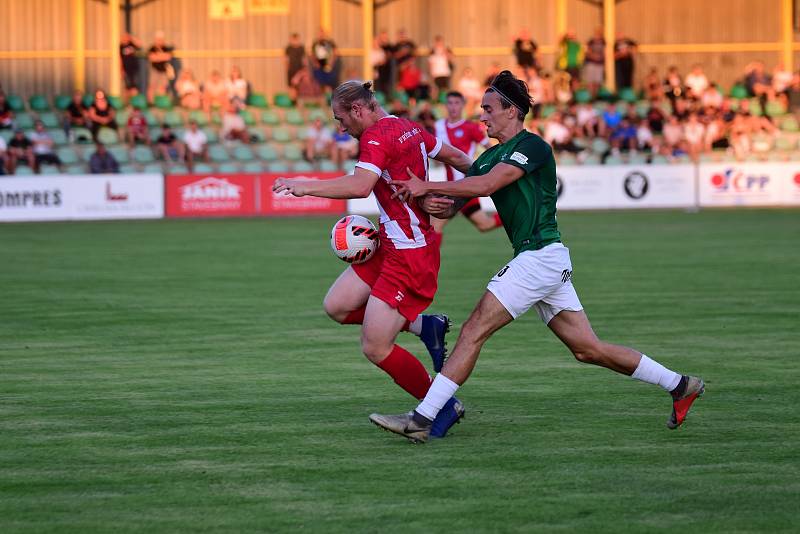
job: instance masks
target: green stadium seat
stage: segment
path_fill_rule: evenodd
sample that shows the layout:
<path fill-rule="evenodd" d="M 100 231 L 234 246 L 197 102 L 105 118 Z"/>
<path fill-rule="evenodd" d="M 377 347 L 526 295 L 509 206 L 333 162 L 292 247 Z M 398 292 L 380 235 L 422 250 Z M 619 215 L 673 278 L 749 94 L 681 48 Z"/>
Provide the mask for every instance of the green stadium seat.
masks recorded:
<path fill-rule="evenodd" d="M 73 175 L 80 174 L 85 174 L 89 171 L 85 164 L 72 164 L 74 165 L 69 165 L 65 167 L 65 173 Z"/>
<path fill-rule="evenodd" d="M 298 161 L 303 159 L 303 151 L 300 145 L 296 143 L 290 143 L 285 146 L 283 154 L 284 159 L 292 161 Z"/>
<path fill-rule="evenodd" d="M 112 107 L 116 110 L 122 110 L 125 106 L 123 100 L 119 96 L 113 95 L 107 95 L 107 99 Z"/>
<path fill-rule="evenodd" d="M 107 149 L 113 156 L 119 164 L 125 164 L 130 163 L 130 158 L 129 153 L 127 148 L 123 146 L 118 146 Z"/>
<path fill-rule="evenodd" d="M 627 114 L 629 105 L 627 102 L 623 101 L 618 101 L 613 107 L 615 108 L 620 115 L 624 117 Z"/>
<path fill-rule="evenodd" d="M 223 173 L 236 173 L 240 172 L 240 168 L 239 164 L 232 162 L 225 162 L 218 165 L 218 172 Z"/>
<path fill-rule="evenodd" d="M 116 112 L 116 120 L 117 124 L 124 127 L 127 123 L 128 118 L 129 118 L 131 113 L 129 109 L 123 109 Z"/>
<path fill-rule="evenodd" d="M 556 106 L 549 104 L 545 105 L 543 105 L 541 113 L 542 118 L 546 119 L 550 117 L 557 109 Z"/>
<path fill-rule="evenodd" d="M 606 101 L 610 101 L 614 99 L 615 95 L 605 86 L 601 86 L 598 91 L 597 96 L 598 99 Z"/>
<path fill-rule="evenodd" d="M 629 87 L 625 87 L 620 89 L 618 93 L 618 98 L 623 101 L 629 103 L 633 103 L 637 101 L 637 97 L 636 93 L 633 88 Z"/>
<path fill-rule="evenodd" d="M 654 164 L 665 164 L 669 163 L 669 161 L 666 157 L 662 155 L 657 154 L 653 156 L 651 163 Z"/>
<path fill-rule="evenodd" d="M 736 99 L 745 99 L 749 97 L 748 91 L 745 86 L 740 84 L 736 84 L 731 88 L 730 93 L 730 97 Z"/>
<path fill-rule="evenodd" d="M 264 171 L 264 167 L 262 163 L 256 161 L 252 161 L 244 164 L 241 171 L 248 173 L 260 173 Z"/>
<path fill-rule="evenodd" d="M 623 163 L 621 159 L 617 156 L 612 156 L 606 157 L 605 164 L 608 165 L 619 165 Z"/>
<path fill-rule="evenodd" d="M 85 144 L 92 143 L 92 136 L 91 132 L 86 128 L 80 127 L 76 127 L 71 129 L 71 133 L 72 139 L 74 143 Z"/>
<path fill-rule="evenodd" d="M 800 131 L 800 124 L 795 116 L 790 115 L 780 120 L 780 129 L 786 132 L 792 132 L 792 133 Z"/>
<path fill-rule="evenodd" d="M 97 137 L 98 141 L 106 145 L 113 145 L 119 143 L 119 137 L 116 131 L 110 128 L 102 127 L 98 132 Z"/>
<path fill-rule="evenodd" d="M 148 110 L 143 112 L 143 115 L 145 119 L 148 126 L 152 127 L 156 126 L 160 124 L 157 117 L 150 111 Z"/>
<path fill-rule="evenodd" d="M 596 138 L 592 140 L 591 148 L 594 153 L 601 154 L 608 150 L 609 146 L 608 142 L 604 139 L 600 138 Z"/>
<path fill-rule="evenodd" d="M 165 113 L 163 118 L 163 122 L 173 128 L 182 127 L 184 123 L 182 115 L 178 112 L 174 110 L 170 110 Z"/>
<path fill-rule="evenodd" d="M 213 111 L 211 117 L 211 123 L 218 126 L 221 126 L 222 122 L 222 118 L 219 112 Z"/>
<path fill-rule="evenodd" d="M 288 94 L 280 92 L 275 94 L 274 99 L 274 103 L 277 107 L 286 108 L 292 108 L 294 105 L 291 99 Z"/>
<path fill-rule="evenodd" d="M 328 122 L 330 118 L 329 113 L 321 109 L 317 108 L 310 111 L 308 115 L 308 121 L 314 121 L 318 119 L 324 122 Z"/>
<path fill-rule="evenodd" d="M 249 146 L 242 146 L 236 146 L 233 151 L 233 157 L 235 160 L 243 162 L 252 161 L 255 157 L 252 150 Z"/>
<path fill-rule="evenodd" d="M 206 163 L 200 163 L 194 164 L 193 174 L 209 174 L 214 172 L 213 167 Z"/>
<path fill-rule="evenodd" d="M 272 110 L 268 110 L 261 113 L 261 123 L 271 126 L 279 126 L 281 123 L 281 119 L 279 115 L 276 111 Z"/>
<path fill-rule="evenodd" d="M 43 164 L 40 168 L 40 175 L 58 175 L 62 173 L 57 166 L 50 164 Z"/>
<path fill-rule="evenodd" d="M 760 99 L 754 98 L 750 99 L 750 104 L 749 108 L 752 115 L 757 116 L 762 116 L 764 113 L 764 111 L 759 100 Z"/>
<path fill-rule="evenodd" d="M 209 157 L 213 162 L 217 163 L 221 163 L 230 161 L 230 158 L 225 148 L 219 145 L 214 145 L 209 147 Z"/>
<path fill-rule="evenodd" d="M 64 111 L 68 108 L 71 103 L 71 97 L 68 95 L 61 94 L 54 97 L 54 106 L 57 110 Z"/>
<path fill-rule="evenodd" d="M 71 165 L 79 163 L 80 159 L 76 150 L 70 147 L 61 147 L 56 150 L 56 153 L 64 165 Z"/>
<path fill-rule="evenodd" d="M 579 89 L 574 93 L 574 98 L 577 103 L 589 103 L 592 99 L 591 94 L 588 90 L 584 89 Z"/>
<path fill-rule="evenodd" d="M 597 165 L 601 164 L 601 154 L 590 153 L 583 158 L 583 165 Z"/>
<path fill-rule="evenodd" d="M 206 114 L 202 111 L 194 110 L 189 113 L 189 121 L 193 121 L 197 123 L 200 128 L 205 127 L 208 123 L 208 118 Z"/>
<path fill-rule="evenodd" d="M 377 90 L 374 94 L 376 100 L 379 104 L 380 106 L 384 106 L 387 104 L 387 100 L 386 95 L 382 92 Z"/>
<path fill-rule="evenodd" d="M 646 101 L 639 101 L 636 105 L 636 111 L 639 118 L 644 118 L 646 117 L 650 107 L 650 103 Z"/>
<path fill-rule="evenodd" d="M 305 124 L 302 114 L 296 109 L 289 109 L 286 114 L 286 122 L 291 125 L 295 126 L 299 126 Z"/>
<path fill-rule="evenodd" d="M 289 172 L 289 166 L 286 162 L 282 161 L 275 161 L 268 163 L 267 168 L 268 172 L 275 173 L 284 173 Z"/>
<path fill-rule="evenodd" d="M 252 128 L 248 130 L 250 137 L 255 139 L 258 143 L 262 143 L 268 140 L 269 136 L 265 129 L 261 128 Z"/>
<path fill-rule="evenodd" d="M 252 93 L 248 96 L 246 104 L 250 106 L 264 109 L 269 107 L 267 99 L 265 95 L 261 93 Z"/>
<path fill-rule="evenodd" d="M 648 155 L 646 153 L 639 152 L 633 153 L 629 155 L 629 160 L 628 160 L 630 164 L 638 164 L 636 165 L 646 164 L 648 159 Z"/>
<path fill-rule="evenodd" d="M 250 126 L 254 126 L 256 124 L 256 120 L 252 112 L 246 109 L 239 112 L 240 115 L 243 119 L 246 125 Z"/>
<path fill-rule="evenodd" d="M 9 106 L 14 113 L 17 113 L 25 111 L 25 107 L 24 102 L 18 95 L 11 94 L 6 97 L 6 101 Z"/>
<path fill-rule="evenodd" d="M 7 144 L 8 142 L 14 134 L 13 130 L 9 129 L 4 129 L 6 130 L 0 130 L 0 135 L 6 143 Z"/>
<path fill-rule="evenodd" d="M 148 107 L 148 103 L 145 95 L 138 94 L 131 97 L 130 101 L 130 105 L 135 108 L 142 110 L 146 110 Z"/>
<path fill-rule="evenodd" d="M 269 144 L 264 144 L 256 147 L 256 154 L 259 159 L 267 161 L 271 161 L 276 160 L 278 156 L 277 152 L 273 146 Z"/>
<path fill-rule="evenodd" d="M 564 165 L 568 166 L 571 165 L 575 165 L 578 163 L 576 157 L 572 154 L 568 152 L 562 152 L 557 156 L 557 161 L 559 165 Z"/>
<path fill-rule="evenodd" d="M 293 162 L 292 167 L 293 172 L 312 172 L 315 170 L 313 165 L 307 161 L 303 160 Z"/>
<path fill-rule="evenodd" d="M 65 145 L 69 143 L 69 141 L 65 133 L 62 129 L 52 129 L 47 131 L 51 137 L 56 145 Z"/>
<path fill-rule="evenodd" d="M 292 138 L 291 134 L 287 128 L 277 127 L 272 129 L 272 139 L 277 142 L 281 143 L 285 143 L 290 142 Z"/>
<path fill-rule="evenodd" d="M 55 113 L 47 111 L 49 112 L 43 112 L 39 114 L 39 118 L 42 122 L 46 128 L 58 128 L 61 124 L 58 116 Z"/>
<path fill-rule="evenodd" d="M 137 167 L 135 165 L 131 164 L 121 164 L 120 167 L 120 173 L 125 174 L 135 174 L 139 172 Z"/>
<path fill-rule="evenodd" d="M 343 165 L 344 168 L 343 171 L 346 174 L 352 174 L 354 173 L 357 162 L 356 160 L 346 160 Z"/>
<path fill-rule="evenodd" d="M 202 128 L 202 129 L 206 136 L 209 144 L 217 143 L 219 140 L 219 135 L 216 129 L 208 127 Z"/>
<path fill-rule="evenodd" d="M 162 128 L 158 127 L 153 127 L 148 130 L 148 133 L 150 137 L 151 142 L 155 143 L 160 136 L 162 132 Z"/>
<path fill-rule="evenodd" d="M 18 113 L 15 118 L 14 124 L 16 128 L 28 129 L 32 129 L 34 125 L 34 120 L 32 116 L 26 113 Z"/>
<path fill-rule="evenodd" d="M 153 162 L 147 164 L 143 166 L 142 171 L 144 173 L 151 173 L 160 174 L 164 172 L 164 167 L 159 163 Z"/>
<path fill-rule="evenodd" d="M 325 159 L 320 162 L 320 171 L 325 172 L 335 172 L 339 170 L 336 164 L 332 160 Z"/>
<path fill-rule="evenodd" d="M 164 110 L 169 110 L 173 108 L 172 98 L 168 95 L 155 95 L 153 101 L 154 107 Z"/>
<path fill-rule="evenodd" d="M 31 176 L 35 174 L 33 170 L 29 167 L 25 165 L 18 165 L 15 171 L 15 175 L 20 176 Z"/>
<path fill-rule="evenodd" d="M 775 116 L 779 116 L 785 114 L 787 110 L 783 103 L 777 100 L 767 102 L 765 109 L 767 115 L 774 117 Z"/>
<path fill-rule="evenodd" d="M 40 94 L 34 94 L 29 99 L 29 106 L 32 111 L 41 112 L 50 111 L 50 106 L 45 96 Z"/>
<path fill-rule="evenodd" d="M 87 108 L 92 106 L 94 102 L 94 94 L 92 93 L 87 93 L 83 95 L 82 100 L 83 103 Z"/>
<path fill-rule="evenodd" d="M 155 159 L 151 149 L 147 147 L 143 146 L 136 146 L 133 151 L 132 156 L 134 162 L 142 164 L 147 164 L 152 163 Z"/>
<path fill-rule="evenodd" d="M 167 174 L 189 174 L 188 168 L 182 163 L 169 163 L 167 166 Z"/>

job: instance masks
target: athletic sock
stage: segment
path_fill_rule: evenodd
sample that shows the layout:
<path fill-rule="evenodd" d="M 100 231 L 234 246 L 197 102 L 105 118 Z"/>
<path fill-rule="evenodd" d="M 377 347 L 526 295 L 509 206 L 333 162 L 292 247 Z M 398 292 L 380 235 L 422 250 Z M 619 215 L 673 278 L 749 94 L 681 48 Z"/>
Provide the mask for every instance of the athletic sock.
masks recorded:
<path fill-rule="evenodd" d="M 422 333 L 422 327 L 423 315 L 418 315 L 415 319 L 415 320 L 410 322 L 406 320 L 405 330 L 418 336 Z"/>
<path fill-rule="evenodd" d="M 495 227 L 499 227 L 503 226 L 502 220 L 501 219 L 498 213 L 495 213 L 493 217 L 495 225 Z"/>
<path fill-rule="evenodd" d="M 393 349 L 387 357 L 377 364 L 380 368 L 390 375 L 399 386 L 413 396 L 418 400 L 424 398 L 431 384 L 431 380 L 423 364 L 413 355 L 398 345 L 394 345 Z"/>
<path fill-rule="evenodd" d="M 356 310 L 350 312 L 345 318 L 341 324 L 363 324 L 365 314 L 366 306 L 362 306 L 362 307 Z"/>
<path fill-rule="evenodd" d="M 674 389 L 670 391 L 670 393 L 674 399 L 678 399 L 685 393 L 688 383 L 688 378 L 684 374 L 681 378 L 678 384 Z"/>
<path fill-rule="evenodd" d="M 631 376 L 635 379 L 651 384 L 658 385 L 668 392 L 672 392 L 679 384 L 681 380 L 681 375 L 666 368 L 657 362 L 642 354 L 640 362 L 636 369 Z"/>
<path fill-rule="evenodd" d="M 424 417 L 433 421 L 446 402 L 453 396 L 460 386 L 441 373 L 437 374 L 424 398 L 415 411 Z"/>

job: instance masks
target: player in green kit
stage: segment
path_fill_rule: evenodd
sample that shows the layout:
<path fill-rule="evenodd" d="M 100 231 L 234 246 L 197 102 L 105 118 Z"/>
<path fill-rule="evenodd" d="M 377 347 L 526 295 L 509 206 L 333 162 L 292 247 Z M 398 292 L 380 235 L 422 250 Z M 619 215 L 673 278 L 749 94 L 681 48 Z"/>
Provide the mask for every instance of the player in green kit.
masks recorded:
<path fill-rule="evenodd" d="M 580 362 L 601 366 L 663 388 L 672 395 L 673 409 L 666 425 L 672 430 L 682 424 L 691 405 L 704 390 L 704 382 L 699 378 L 675 373 L 634 349 L 601 341 L 594 333 L 572 284 L 572 266 L 568 250 L 562 243 L 556 219 L 556 167 L 551 147 L 540 137 L 524 129 L 523 122 L 532 105 L 526 84 L 504 70 L 494 80 L 483 97 L 481 121 L 487 126 L 487 134 L 501 142 L 482 154 L 472 165 L 464 179 L 454 182 L 431 182 L 419 180 L 410 173 L 410 181 L 391 182 L 400 197 L 422 197 L 423 208 L 436 217 L 445 218 L 455 216 L 461 203 L 471 198 L 490 195 L 496 206 L 514 250 L 514 258 L 491 279 L 485 293 L 463 326 L 454 350 L 416 410 L 400 415 L 371 415 L 370 420 L 378 426 L 418 442 L 428 441 L 432 421 L 445 403 L 467 379 L 472 372 L 482 346 L 492 334 L 533 307 L 540 317 Z"/>

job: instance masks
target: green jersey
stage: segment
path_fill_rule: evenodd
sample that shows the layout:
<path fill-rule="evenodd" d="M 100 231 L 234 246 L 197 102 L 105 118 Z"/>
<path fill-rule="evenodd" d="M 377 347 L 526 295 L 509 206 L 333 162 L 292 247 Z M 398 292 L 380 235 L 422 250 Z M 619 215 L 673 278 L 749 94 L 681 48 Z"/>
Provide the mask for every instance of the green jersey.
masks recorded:
<path fill-rule="evenodd" d="M 523 130 L 505 143 L 499 144 L 486 150 L 470 167 L 467 176 L 484 175 L 500 162 L 515 166 L 523 170 L 525 174 L 517 180 L 493 193 L 491 196 L 514 250 L 514 256 L 525 250 L 537 250 L 560 240 L 556 219 L 557 182 L 555 161 L 551 147 L 539 136 Z"/>

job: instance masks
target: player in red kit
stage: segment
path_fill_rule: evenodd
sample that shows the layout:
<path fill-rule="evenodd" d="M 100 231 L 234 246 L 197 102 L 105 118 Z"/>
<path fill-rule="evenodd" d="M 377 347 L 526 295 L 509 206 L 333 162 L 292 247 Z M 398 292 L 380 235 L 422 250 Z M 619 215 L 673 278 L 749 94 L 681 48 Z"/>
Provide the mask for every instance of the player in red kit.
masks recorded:
<path fill-rule="evenodd" d="M 463 112 L 466 98 L 458 91 L 450 91 L 446 96 L 447 118 L 437 120 L 435 125 L 437 138 L 444 142 L 449 144 L 465 153 L 473 160 L 478 145 L 489 147 L 489 139 L 479 123 L 463 119 Z M 492 230 L 503 226 L 498 214 L 491 214 L 481 210 L 479 198 L 472 198 L 460 210 L 481 233 Z M 448 165 L 446 169 L 447 181 L 461 180 L 465 174 Z M 432 220 L 434 228 L 440 234 L 449 219 L 438 219 L 434 217 Z"/>
<path fill-rule="evenodd" d="M 426 396 L 431 380 L 423 364 L 413 355 L 395 343 L 398 333 L 405 330 L 419 335 L 429 349 L 437 372 L 445 361 L 444 337 L 450 321 L 442 315 L 420 315 L 431 303 L 437 289 L 439 265 L 439 236 L 434 230 L 424 205 L 392 198 L 395 189 L 388 181 L 408 179 L 408 169 L 419 176 L 427 176 L 429 156 L 466 173 L 473 161 L 466 154 L 434 137 L 417 123 L 390 115 L 377 104 L 369 82 L 348 81 L 337 87 L 332 96 L 331 109 L 343 132 L 359 139 L 360 155 L 353 174 L 330 180 L 293 179 L 283 178 L 276 180 L 272 190 L 299 196 L 307 195 L 330 198 L 364 198 L 374 193 L 380 212 L 380 248 L 366 263 L 349 266 L 332 285 L 324 301 L 325 310 L 331 318 L 342 324 L 362 324 L 361 347 L 366 357 L 392 377 L 399 386 L 419 400 Z M 453 396 L 442 411 L 444 415 L 434 423 L 433 436 L 441 436 L 464 415 L 463 405 Z"/>

